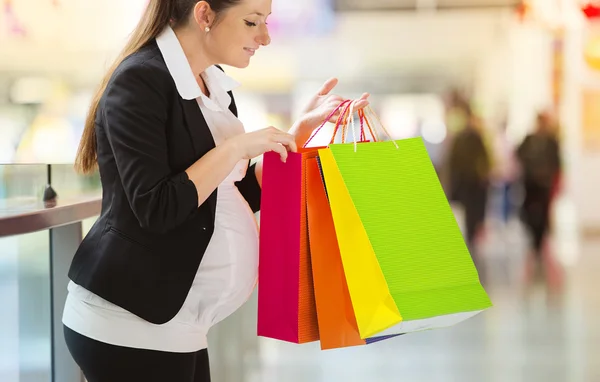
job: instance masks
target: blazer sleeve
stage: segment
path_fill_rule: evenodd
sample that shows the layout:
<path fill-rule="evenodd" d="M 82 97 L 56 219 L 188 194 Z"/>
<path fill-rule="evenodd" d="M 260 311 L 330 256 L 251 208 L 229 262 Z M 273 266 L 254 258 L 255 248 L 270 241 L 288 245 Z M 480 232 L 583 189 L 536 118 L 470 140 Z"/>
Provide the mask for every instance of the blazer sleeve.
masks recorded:
<path fill-rule="evenodd" d="M 121 69 L 113 76 L 106 90 L 103 111 L 103 123 L 115 160 L 121 182 L 125 193 L 132 210 L 142 228 L 155 233 L 164 233 L 174 229 L 190 218 L 198 208 L 198 199 L 196 187 L 185 172 L 174 173 L 169 165 L 166 131 L 168 123 L 168 83 L 163 72 L 140 63 L 135 63 Z"/>
<path fill-rule="evenodd" d="M 258 182 L 256 177 L 255 170 L 256 164 L 249 166 L 249 167 L 245 176 L 242 180 L 235 183 L 242 195 L 248 203 L 254 213 L 258 212 L 260 210 L 261 198 L 261 187 Z"/>

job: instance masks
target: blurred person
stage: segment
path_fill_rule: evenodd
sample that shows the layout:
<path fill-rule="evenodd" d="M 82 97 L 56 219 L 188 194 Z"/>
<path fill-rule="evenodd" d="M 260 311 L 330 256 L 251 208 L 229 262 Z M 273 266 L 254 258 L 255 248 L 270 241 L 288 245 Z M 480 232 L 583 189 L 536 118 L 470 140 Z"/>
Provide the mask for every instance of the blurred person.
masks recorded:
<path fill-rule="evenodd" d="M 247 134 L 239 118 L 231 90 L 239 85 L 216 65 L 223 64 L 245 69 L 259 48 L 270 43 L 266 20 L 271 11 L 271 0 L 150 0 L 146 10 L 125 48 L 102 82 L 91 106 L 77 155 L 76 166 L 84 174 L 99 169 L 103 192 L 101 215 L 82 242 L 71 264 L 69 290 L 63 317 L 65 337 L 68 348 L 89 382 L 145 381 L 198 382 L 210 380 L 206 335 L 211 327 L 237 310 L 250 296 L 257 282 L 258 252 L 258 228 L 254 213 L 260 209 L 262 160 L 250 166 L 250 159 L 269 151 L 277 152 L 284 161 L 344 99 L 331 93 L 338 80 L 330 80 L 314 95 L 288 133 L 270 127 Z M 366 94 L 356 101 L 357 110 L 369 104 Z"/>
<path fill-rule="evenodd" d="M 448 164 L 450 175 L 450 185 L 451 199 L 458 202 L 463 207 L 465 216 L 466 234 L 467 243 L 472 253 L 476 250 L 476 239 L 482 228 L 485 220 L 490 171 L 490 158 L 482 134 L 482 120 L 471 113 L 465 128 L 456 134 L 453 140 L 449 151 Z"/>
<path fill-rule="evenodd" d="M 554 130 L 551 116 L 544 112 L 537 115 L 535 131 L 525 137 L 517 150 L 517 156 L 521 166 L 522 180 L 524 191 L 524 199 L 521 209 L 521 216 L 531 235 L 533 258 L 539 264 L 542 260 L 544 242 L 549 231 L 550 217 L 550 208 L 553 194 L 556 189 L 561 167 L 560 146 Z"/>
<path fill-rule="evenodd" d="M 447 161 L 449 157 L 449 153 L 456 135 L 466 128 L 471 114 L 471 107 L 467 96 L 457 88 L 452 88 L 444 98 L 445 108 L 445 114 L 444 118 L 447 129 L 447 135 L 445 140 L 441 143 L 441 147 L 443 154 L 443 161 Z M 438 176 L 446 194 L 451 198 L 453 197 L 450 175 L 450 166 L 444 163 L 439 167 Z"/>
<path fill-rule="evenodd" d="M 446 124 L 450 135 L 456 134 L 465 128 L 472 114 L 470 104 L 467 96 L 457 89 L 452 89 L 446 99 Z"/>

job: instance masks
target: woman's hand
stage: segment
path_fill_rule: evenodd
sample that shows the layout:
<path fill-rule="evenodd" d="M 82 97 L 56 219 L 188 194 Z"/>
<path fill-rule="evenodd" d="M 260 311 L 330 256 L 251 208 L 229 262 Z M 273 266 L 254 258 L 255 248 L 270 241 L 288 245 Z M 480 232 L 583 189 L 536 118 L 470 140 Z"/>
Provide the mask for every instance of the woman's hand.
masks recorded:
<path fill-rule="evenodd" d="M 327 81 L 311 99 L 302 112 L 298 120 L 291 129 L 290 133 L 296 137 L 296 144 L 299 146 L 303 145 L 304 143 L 316 128 L 320 126 L 325 120 L 344 100 L 340 95 L 329 94 L 338 83 L 337 78 L 332 78 Z M 354 106 L 354 110 L 359 110 L 369 105 L 368 99 L 369 93 L 364 93 L 356 102 Z M 330 118 L 329 122 L 335 122 L 342 111 L 338 111 Z"/>
<path fill-rule="evenodd" d="M 279 153 L 282 162 L 287 161 L 288 151 L 296 152 L 297 148 L 294 136 L 273 127 L 269 127 L 264 129 L 235 136 L 226 141 L 227 144 L 231 145 L 233 150 L 241 156 L 241 159 L 251 159 L 260 156 L 266 152 L 273 151 Z"/>

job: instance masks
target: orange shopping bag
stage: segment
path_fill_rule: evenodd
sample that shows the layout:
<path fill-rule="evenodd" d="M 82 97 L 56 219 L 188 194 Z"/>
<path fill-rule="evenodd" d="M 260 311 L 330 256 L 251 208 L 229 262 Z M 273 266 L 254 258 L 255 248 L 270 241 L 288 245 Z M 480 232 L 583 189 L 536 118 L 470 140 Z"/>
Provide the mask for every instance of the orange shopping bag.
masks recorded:
<path fill-rule="evenodd" d="M 316 158 L 307 160 L 306 168 L 307 196 L 309 238 L 314 288 L 317 308 L 317 316 L 320 336 L 321 348 L 326 349 L 360 345 L 367 343 L 360 337 L 347 285 L 340 254 L 332 216 Z"/>

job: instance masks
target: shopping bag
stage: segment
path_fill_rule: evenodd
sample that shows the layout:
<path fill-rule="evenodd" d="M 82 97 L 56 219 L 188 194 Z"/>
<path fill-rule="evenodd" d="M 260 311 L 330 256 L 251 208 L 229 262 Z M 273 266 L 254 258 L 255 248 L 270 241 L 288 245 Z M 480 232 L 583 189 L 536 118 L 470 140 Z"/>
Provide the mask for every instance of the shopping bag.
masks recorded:
<path fill-rule="evenodd" d="M 307 159 L 306 166 L 306 173 L 307 211 L 311 262 L 321 350 L 369 344 L 388 338 L 382 337 L 375 337 L 364 339 L 360 337 L 348 289 L 340 254 L 332 216 L 317 159 Z"/>
<path fill-rule="evenodd" d="M 481 285 L 477 272 L 421 138 L 358 144 L 335 144 L 319 150 L 319 154 L 348 288 L 361 338 L 410 332 L 453 325 L 475 315 L 491 306 L 489 298 Z"/>
<path fill-rule="evenodd" d="M 296 343 L 304 343 L 319 340 L 319 330 L 316 313 L 308 235 L 306 208 L 306 160 L 317 156 L 318 148 L 304 148 L 300 149 L 297 153 L 289 152 L 286 163 L 281 162 L 279 154 L 272 152 L 265 153 L 263 157 L 263 171 L 261 205 L 259 255 L 258 311 L 257 334 L 261 336 Z M 344 101 L 323 123 L 319 129 L 338 111 L 349 104 Z M 336 124 L 336 131 L 340 125 Z"/>
<path fill-rule="evenodd" d="M 310 262 L 306 216 L 305 187 L 305 159 L 317 156 L 317 150 L 308 150 L 301 153 L 289 153 L 286 163 L 281 162 L 279 154 L 272 152 L 266 153 L 263 157 L 263 171 L 261 205 L 259 253 L 258 310 L 258 335 L 295 343 L 311 342 L 319 339 L 313 290 L 312 274 Z"/>

